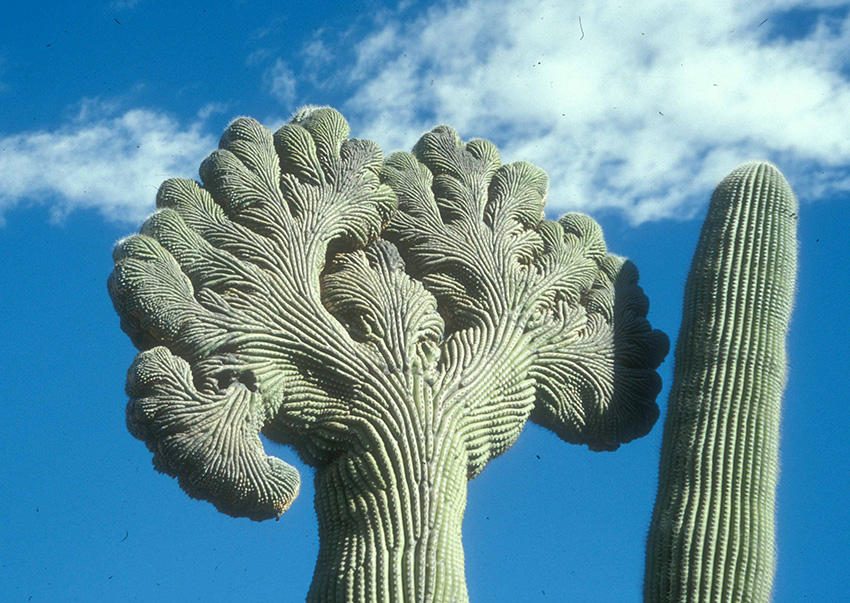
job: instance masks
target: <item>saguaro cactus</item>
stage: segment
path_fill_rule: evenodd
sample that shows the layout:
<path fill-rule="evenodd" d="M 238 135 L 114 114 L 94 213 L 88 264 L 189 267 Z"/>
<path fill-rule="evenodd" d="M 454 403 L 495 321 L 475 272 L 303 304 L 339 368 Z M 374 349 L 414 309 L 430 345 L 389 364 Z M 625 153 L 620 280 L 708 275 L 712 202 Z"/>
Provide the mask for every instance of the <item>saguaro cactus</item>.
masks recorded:
<path fill-rule="evenodd" d="M 526 163 L 502 165 L 494 145 L 478 139 L 463 145 L 454 131 L 442 126 L 423 136 L 412 153 L 393 154 L 384 162 L 376 144 L 348 138 L 348 123 L 332 108 L 309 108 L 273 134 L 251 119 L 239 118 L 228 127 L 217 150 L 200 167 L 202 181 L 166 180 L 157 197 L 158 210 L 136 235 L 118 243 L 109 289 L 124 329 L 141 351 L 128 374 L 128 426 L 153 452 L 156 469 L 175 477 L 191 496 L 211 501 L 220 511 L 257 520 L 278 517 L 299 492 L 295 469 L 264 453 L 259 435 L 291 445 L 314 468 L 320 548 L 309 601 L 454 602 L 467 600 L 461 532 L 467 482 L 515 441 L 529 417 L 568 441 L 607 451 L 647 433 L 659 414 L 654 400 L 661 386 L 655 370 L 668 350 L 667 338 L 645 321 L 648 305 L 633 264 L 607 253 L 598 225 L 585 215 L 570 214 L 558 222 L 544 221 L 545 173 Z"/>
<path fill-rule="evenodd" d="M 648 540 L 644 599 L 648 602 L 767 602 L 770 598 L 774 569 L 774 506 L 778 467 L 780 403 L 786 372 L 785 340 L 791 313 L 796 273 L 796 198 L 776 167 L 762 162 L 742 165 L 723 180 L 713 195 L 686 287 L 684 313 L 675 356 L 676 367 L 663 438 L 659 490 Z"/>

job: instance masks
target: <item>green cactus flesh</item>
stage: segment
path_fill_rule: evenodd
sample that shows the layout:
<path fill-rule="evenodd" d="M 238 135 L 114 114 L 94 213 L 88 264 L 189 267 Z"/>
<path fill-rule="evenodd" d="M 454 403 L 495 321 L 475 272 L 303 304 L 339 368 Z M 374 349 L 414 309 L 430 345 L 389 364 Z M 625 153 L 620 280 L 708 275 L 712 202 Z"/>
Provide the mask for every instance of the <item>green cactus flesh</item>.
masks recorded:
<path fill-rule="evenodd" d="M 775 562 L 774 541 L 774 508 L 778 466 L 780 404 L 786 369 L 785 341 L 792 307 L 796 273 L 796 199 L 781 173 L 772 165 L 762 162 L 742 165 L 726 178 L 714 192 L 686 286 L 683 320 L 675 355 L 675 372 L 664 429 L 658 493 L 647 546 L 645 597 L 646 602 L 766 602 L 770 599 Z"/>
<path fill-rule="evenodd" d="M 212 502 L 223 513 L 259 520 L 280 516 L 299 492 L 297 470 L 264 452 L 259 434 L 293 447 L 314 470 L 320 549 L 308 601 L 347 602 L 458 602 L 467 600 L 461 530 L 468 481 L 514 442 L 529 418 L 569 441 L 608 450 L 647 433 L 657 418 L 658 366 L 668 349 L 667 338 L 646 322 L 648 305 L 632 263 L 607 253 L 599 227 L 589 218 L 573 213 L 556 222 L 543 220 L 546 174 L 527 163 L 502 164 L 494 145 L 477 139 L 464 145 L 452 129 L 440 126 L 423 137 L 413 150 L 386 158 L 373 142 L 348 138 L 348 123 L 331 108 L 308 108 L 274 134 L 246 117 L 231 123 L 218 148 L 201 166 L 202 184 L 187 180 L 167 180 L 158 191 L 158 210 L 135 235 L 118 243 L 109 290 L 125 331 L 141 350 L 128 375 L 128 427 L 153 452 L 155 468 L 176 478 L 189 495 Z"/>

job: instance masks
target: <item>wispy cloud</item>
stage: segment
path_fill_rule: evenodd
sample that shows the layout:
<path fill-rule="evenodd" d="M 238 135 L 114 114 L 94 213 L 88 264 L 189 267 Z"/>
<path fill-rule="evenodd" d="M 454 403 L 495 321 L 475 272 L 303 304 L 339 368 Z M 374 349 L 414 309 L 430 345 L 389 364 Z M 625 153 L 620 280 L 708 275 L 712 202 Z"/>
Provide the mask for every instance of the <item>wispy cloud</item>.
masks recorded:
<path fill-rule="evenodd" d="M 294 73 L 283 59 L 278 58 L 272 66 L 267 70 L 266 75 L 271 93 L 282 103 L 287 106 L 291 105 L 295 102 L 296 96 L 296 79 Z"/>
<path fill-rule="evenodd" d="M 300 53 L 304 60 L 305 66 L 309 69 L 314 69 L 319 68 L 329 63 L 334 59 L 333 54 L 321 38 L 323 32 L 319 31 L 314 36 L 312 40 L 304 45 Z"/>
<path fill-rule="evenodd" d="M 553 0 L 472 0 L 433 7 L 417 19 L 389 18 L 355 47 L 355 65 L 346 67 L 351 92 L 345 108 L 356 135 L 374 139 L 387 149 L 409 149 L 422 132 L 442 122 L 454 126 L 464 138 L 487 137 L 501 146 L 504 160 L 530 160 L 547 170 L 552 182 L 549 205 L 554 214 L 570 209 L 593 211 L 607 208 L 622 211 L 634 224 L 655 219 L 689 217 L 703 204 L 715 183 L 740 162 L 761 157 L 776 161 L 785 170 L 803 199 L 847 189 L 850 178 L 850 140 L 843 125 L 850 114 L 850 87 L 847 76 L 850 53 L 850 25 L 845 2 L 782 0 L 758 3 L 734 0 L 688 5 L 661 0 L 636 3 L 602 2 L 569 5 Z M 805 15 L 807 27 L 795 24 Z"/>
<path fill-rule="evenodd" d="M 216 138 L 205 132 L 203 119 L 220 108 L 211 106 L 201 109 L 197 120 L 185 125 L 168 115 L 153 110 L 133 109 L 117 114 L 115 108 L 92 102 L 83 102 L 76 118 L 55 131 L 38 130 L 0 137 L 0 220 L 5 211 L 18 204 L 46 204 L 56 220 L 76 209 L 95 209 L 109 219 L 137 223 L 153 210 L 156 191 L 163 180 L 171 176 L 196 177 L 198 165 L 216 145 Z"/>

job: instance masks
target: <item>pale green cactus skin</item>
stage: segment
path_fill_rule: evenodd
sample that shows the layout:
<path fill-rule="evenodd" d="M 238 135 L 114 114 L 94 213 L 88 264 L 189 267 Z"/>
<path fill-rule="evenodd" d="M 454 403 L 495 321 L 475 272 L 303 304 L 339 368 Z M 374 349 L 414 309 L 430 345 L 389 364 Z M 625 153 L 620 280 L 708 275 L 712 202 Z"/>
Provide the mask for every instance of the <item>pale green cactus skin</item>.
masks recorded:
<path fill-rule="evenodd" d="M 761 161 L 742 165 L 721 182 L 713 196 L 687 282 L 682 325 L 675 354 L 675 371 L 663 437 L 659 489 L 648 539 L 644 596 L 647 603 L 747 602 L 765 603 L 770 600 L 775 566 L 774 513 L 778 466 L 780 405 L 786 377 L 786 340 L 795 289 L 797 202 L 786 180 L 774 166 Z"/>
<path fill-rule="evenodd" d="M 309 602 L 466 602 L 461 529 L 468 481 L 514 442 L 530 418 L 569 441 L 608 451 L 648 432 L 657 418 L 658 366 L 668 351 L 668 339 L 645 321 L 648 305 L 632 263 L 607 253 L 599 226 L 586 216 L 571 214 L 556 222 L 544 220 L 543 205 L 549 182 L 542 171 L 526 163 L 502 165 L 495 146 L 479 139 L 464 145 L 453 130 L 442 126 L 423 136 L 412 154 L 398 152 L 385 160 L 375 143 L 348 138 L 348 123 L 332 108 L 307 108 L 274 134 L 246 117 L 233 122 L 199 172 L 204 183 L 169 179 L 158 192 L 158 210 L 136 235 L 118 243 L 109 289 L 124 330 L 141 350 L 128 375 L 128 427 L 153 452 L 156 469 L 176 477 L 189 495 L 212 502 L 223 513 L 260 520 L 282 515 L 299 491 L 296 469 L 264 453 L 259 434 L 294 447 L 314 470 L 320 546 Z"/>

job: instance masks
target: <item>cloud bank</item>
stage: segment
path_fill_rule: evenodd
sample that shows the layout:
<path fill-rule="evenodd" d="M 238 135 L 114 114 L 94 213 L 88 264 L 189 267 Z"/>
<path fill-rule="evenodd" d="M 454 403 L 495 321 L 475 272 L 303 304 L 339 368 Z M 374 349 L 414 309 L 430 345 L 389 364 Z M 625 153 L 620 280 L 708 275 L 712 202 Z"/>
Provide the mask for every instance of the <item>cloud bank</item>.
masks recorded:
<path fill-rule="evenodd" d="M 565 3 L 559 0 L 470 0 L 438 3 L 423 11 L 404 1 L 396 11 L 382 11 L 369 22 L 364 17 L 348 31 L 317 31 L 289 57 L 272 60 L 258 83 L 289 112 L 295 99 L 337 96 L 355 136 L 375 140 L 387 151 L 409 150 L 421 134 L 439 124 L 452 125 L 464 139 L 489 138 L 501 148 L 503 161 L 529 160 L 546 170 L 551 180 L 548 207 L 552 218 L 566 211 L 616 212 L 634 224 L 657 220 L 690 218 L 706 205 L 713 186 L 740 162 L 764 157 L 780 165 L 803 202 L 850 192 L 850 16 L 846 0 L 770 0 L 756 3 L 740 0 L 685 4 L 668 1 Z M 45 203 L 57 219 L 75 209 L 93 208 L 112 220 L 136 223 L 152 210 L 155 190 L 167 176 L 195 177 L 200 161 L 215 148 L 219 133 L 206 126 L 209 115 L 223 109 L 214 103 L 184 122 L 156 109 L 118 110 L 83 100 L 79 114 L 55 131 L 35 130 L 0 137 L 0 216 L 14 205 Z M 247 60 L 275 59 L 255 53 Z"/>
<path fill-rule="evenodd" d="M 754 3 L 734 0 L 685 4 L 667 1 L 572 3 L 532 0 L 472 0 L 436 6 L 414 20 L 390 17 L 355 47 L 356 61 L 348 79 L 353 90 L 346 109 L 356 135 L 377 140 L 386 149 L 409 149 L 421 133 L 442 122 L 456 128 L 463 138 L 488 137 L 501 147 L 503 160 L 530 160 L 546 170 L 552 180 L 548 205 L 552 212 L 619 210 L 634 224 L 652 220 L 691 217 L 706 201 L 715 184 L 740 162 L 764 157 L 780 164 L 803 200 L 850 190 L 850 136 L 845 126 L 850 110 L 850 21 L 846 3 L 781 0 Z"/>
<path fill-rule="evenodd" d="M 204 119 L 221 108 L 214 106 L 205 107 L 193 122 L 185 127 L 172 117 L 152 110 L 134 109 L 113 116 L 114 107 L 85 101 L 77 117 L 56 131 L 33 131 L 0 137 L 0 220 L 5 211 L 20 203 L 47 203 L 55 220 L 76 209 L 95 209 L 111 220 L 136 223 L 153 211 L 156 192 L 163 180 L 172 176 L 196 177 L 198 166 L 204 157 L 216 147 L 217 139 L 203 130 Z"/>

